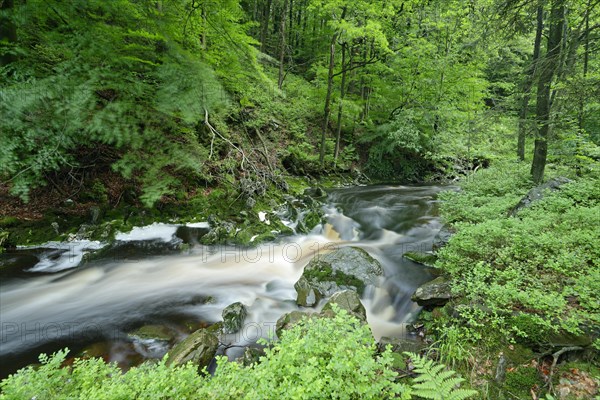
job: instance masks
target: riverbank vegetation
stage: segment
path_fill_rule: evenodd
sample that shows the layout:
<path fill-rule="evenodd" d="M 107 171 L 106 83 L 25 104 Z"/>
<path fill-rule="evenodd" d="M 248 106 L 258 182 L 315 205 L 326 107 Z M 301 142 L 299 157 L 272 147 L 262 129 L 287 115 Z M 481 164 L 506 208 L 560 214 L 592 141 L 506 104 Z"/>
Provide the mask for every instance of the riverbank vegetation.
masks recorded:
<path fill-rule="evenodd" d="M 599 387 L 600 199 L 600 4 L 594 0 L 353 1 L 339 0 L 233 0 L 112 1 L 0 0 L 0 249 L 75 238 L 109 240 L 118 231 L 153 222 L 211 221 L 215 228 L 209 242 L 257 243 L 291 231 L 274 217 L 267 227 L 258 215 L 294 199 L 310 211 L 298 232 L 307 232 L 321 221 L 319 206 L 303 190 L 331 182 L 349 184 L 372 182 L 460 182 L 460 191 L 441 194 L 443 216 L 454 236 L 436 255 L 435 269 L 452 281 L 452 300 L 445 306 L 423 311 L 420 317 L 426 328 L 427 355 L 456 369 L 483 398 L 591 398 Z M 124 390 L 127 380 L 175 386 L 180 381 L 195 394 L 231 377 L 225 374 L 212 380 L 198 377 L 190 366 L 174 372 L 163 365 L 139 367 L 117 379 L 113 368 L 98 361 L 84 361 L 70 373 L 57 368 L 63 357 L 59 354 L 36 373 L 32 368 L 4 382 L 5 396 L 25 381 L 47 388 L 68 376 L 83 385 L 74 390 L 101 390 L 92 374 L 105 376 L 103 389 Z M 388 357 L 365 353 L 350 362 L 369 366 L 383 393 L 410 393 L 410 383 L 399 391 Z M 265 367 L 235 372 L 241 385 L 251 381 Z M 298 351 L 297 344 L 281 341 L 280 353 Z M 531 189 L 554 182 L 525 199 Z M 330 384 L 355 378 L 332 376 Z M 207 386 L 186 386 L 201 379 Z"/>

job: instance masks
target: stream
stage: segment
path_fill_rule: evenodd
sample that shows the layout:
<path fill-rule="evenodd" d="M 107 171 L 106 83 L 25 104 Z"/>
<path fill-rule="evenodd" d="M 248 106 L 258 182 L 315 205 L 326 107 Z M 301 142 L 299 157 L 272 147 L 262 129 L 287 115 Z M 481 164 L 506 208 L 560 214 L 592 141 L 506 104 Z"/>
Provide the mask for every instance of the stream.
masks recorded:
<path fill-rule="evenodd" d="M 437 185 L 379 185 L 330 190 L 325 204 L 326 224 L 316 227 L 310 234 L 289 236 L 251 248 L 235 246 L 204 246 L 181 234 L 181 227 L 165 224 L 155 224 L 118 235 L 116 239 L 122 244 L 118 252 L 107 252 L 101 257 L 82 262 L 83 254 L 103 246 L 95 242 L 51 243 L 39 248 L 24 248 L 0 255 L 0 262 L 4 264 L 0 285 L 0 379 L 35 361 L 39 352 L 51 353 L 68 346 L 72 356 L 91 346 L 96 346 L 107 361 L 114 361 L 126 368 L 148 358 L 161 357 L 167 349 L 148 343 L 136 343 L 126 334 L 143 325 L 154 324 L 170 327 L 180 340 L 193 330 L 220 321 L 222 309 L 238 300 L 249 308 L 242 331 L 226 338 L 228 343 L 241 346 L 254 343 L 261 337 L 268 337 L 274 330 L 276 321 L 282 314 L 298 309 L 294 284 L 302 274 L 304 267 L 315 254 L 345 246 L 360 246 L 381 263 L 385 271 L 385 281 L 380 288 L 367 288 L 363 296 L 368 321 L 376 339 L 386 336 L 399 337 L 405 334 L 406 323 L 414 319 L 420 308 L 409 299 L 417 286 L 433 278 L 428 269 L 402 257 L 406 251 L 429 251 L 434 237 L 440 228 L 436 194 L 448 188 Z M 208 229 L 206 222 L 187 226 L 195 232 Z M 182 242 L 188 243 L 185 251 L 169 251 Z M 235 348 L 227 355 L 236 357 Z"/>

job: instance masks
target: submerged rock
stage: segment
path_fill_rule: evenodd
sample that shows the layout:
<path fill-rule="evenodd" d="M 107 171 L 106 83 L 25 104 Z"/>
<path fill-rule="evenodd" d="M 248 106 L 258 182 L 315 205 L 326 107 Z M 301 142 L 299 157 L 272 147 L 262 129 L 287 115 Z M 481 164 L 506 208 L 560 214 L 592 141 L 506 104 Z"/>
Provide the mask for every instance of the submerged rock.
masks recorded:
<path fill-rule="evenodd" d="M 146 325 L 128 334 L 129 339 L 132 341 L 134 348 L 137 352 L 146 358 L 161 358 L 166 354 L 176 335 L 174 331 L 167 327 L 162 325 Z"/>
<path fill-rule="evenodd" d="M 403 257 L 415 263 L 423 265 L 427 267 L 434 268 L 434 265 L 437 260 L 437 256 L 435 254 L 428 252 L 407 252 L 403 254 Z"/>
<path fill-rule="evenodd" d="M 145 325 L 134 331 L 129 333 L 128 335 L 130 338 L 153 339 L 166 341 L 171 343 L 175 338 L 175 332 L 166 326 L 162 325 Z"/>
<path fill-rule="evenodd" d="M 242 327 L 244 321 L 247 315 L 247 309 L 245 305 L 240 302 L 236 302 L 226 307 L 222 312 L 223 324 L 223 329 L 225 333 L 230 334 L 238 332 Z"/>
<path fill-rule="evenodd" d="M 429 307 L 442 306 L 448 302 L 452 297 L 450 280 L 446 276 L 441 276 L 418 287 L 412 297 L 412 300 L 421 306 Z"/>
<path fill-rule="evenodd" d="M 297 304 L 303 306 L 314 306 L 322 298 L 327 297 L 336 292 L 346 289 L 353 289 L 362 294 L 366 285 L 377 285 L 383 273 L 383 269 L 378 261 L 373 258 L 364 250 L 354 247 L 343 247 L 333 252 L 315 257 L 305 268 L 303 274 L 295 286 L 297 293 Z"/>
<path fill-rule="evenodd" d="M 198 366 L 199 370 L 209 365 L 215 355 L 219 345 L 218 337 L 204 328 L 193 333 L 177 345 L 169 352 L 168 365 L 179 366 L 191 361 Z"/>

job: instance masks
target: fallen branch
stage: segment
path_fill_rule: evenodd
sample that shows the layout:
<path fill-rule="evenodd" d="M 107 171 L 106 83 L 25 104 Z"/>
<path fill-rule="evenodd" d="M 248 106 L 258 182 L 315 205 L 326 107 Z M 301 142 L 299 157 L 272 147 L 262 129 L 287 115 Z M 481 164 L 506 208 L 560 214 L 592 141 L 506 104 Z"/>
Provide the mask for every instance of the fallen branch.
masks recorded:
<path fill-rule="evenodd" d="M 204 107 L 205 115 L 205 124 L 209 129 L 213 135 L 213 140 L 211 140 L 211 152 L 209 156 L 209 160 L 212 156 L 213 150 L 213 142 L 215 135 L 219 136 L 219 137 L 230 145 L 239 152 L 242 156 L 242 160 L 240 166 L 241 170 L 244 171 L 244 163 L 247 158 L 245 154 L 241 149 L 228 139 L 223 136 L 210 124 L 209 119 L 209 115 L 208 110 Z"/>

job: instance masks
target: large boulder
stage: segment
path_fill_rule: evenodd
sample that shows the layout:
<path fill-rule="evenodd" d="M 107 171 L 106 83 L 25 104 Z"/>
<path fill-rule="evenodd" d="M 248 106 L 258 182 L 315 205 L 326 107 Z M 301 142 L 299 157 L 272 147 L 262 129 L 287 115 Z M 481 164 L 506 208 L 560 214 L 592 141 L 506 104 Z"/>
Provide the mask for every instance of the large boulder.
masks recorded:
<path fill-rule="evenodd" d="M 511 209 L 508 213 L 508 215 L 513 217 L 517 215 L 519 211 L 525 208 L 529 207 L 535 202 L 543 198 L 545 193 L 548 191 L 550 192 L 554 191 L 559 190 L 561 186 L 567 183 L 571 182 L 571 180 L 565 177 L 558 177 L 550 180 L 540 185 L 533 188 L 520 200 L 518 204 Z"/>
<path fill-rule="evenodd" d="M 235 302 L 224 309 L 222 313 L 223 321 L 223 329 L 225 333 L 230 334 L 238 332 L 242 327 L 244 321 L 247 315 L 247 309 L 245 305 L 240 302 Z"/>
<path fill-rule="evenodd" d="M 219 341 L 216 335 L 205 329 L 201 329 L 193 333 L 177 345 L 169 352 L 168 365 L 179 366 L 191 361 L 198 366 L 199 370 L 209 365 L 216 353 L 219 345 Z"/>
<path fill-rule="evenodd" d="M 441 276 L 418 287 L 412 297 L 413 302 L 414 301 L 421 306 L 428 307 L 444 306 L 452 297 L 451 288 L 451 282 L 446 276 Z"/>
<path fill-rule="evenodd" d="M 320 299 L 330 296 L 336 292 L 347 289 L 353 289 L 362 294 L 366 285 L 378 285 L 380 278 L 383 274 L 383 269 L 378 261 L 373 258 L 364 250 L 354 247 L 343 247 L 333 252 L 315 257 L 305 268 L 301 277 L 295 285 L 297 293 L 297 304 L 308 307 L 316 305 Z"/>

